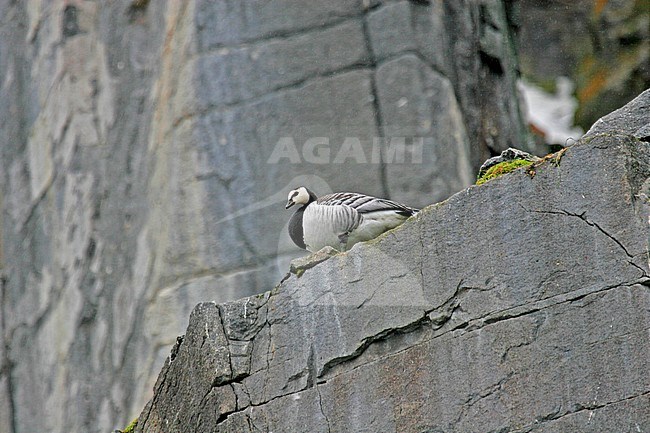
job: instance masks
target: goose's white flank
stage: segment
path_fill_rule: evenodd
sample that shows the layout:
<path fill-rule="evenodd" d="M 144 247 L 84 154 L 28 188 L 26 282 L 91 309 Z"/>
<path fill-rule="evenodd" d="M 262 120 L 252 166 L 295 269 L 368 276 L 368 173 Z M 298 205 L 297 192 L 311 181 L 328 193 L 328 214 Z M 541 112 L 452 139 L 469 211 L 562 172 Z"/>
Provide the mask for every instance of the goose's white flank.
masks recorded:
<path fill-rule="evenodd" d="M 370 240 L 384 232 L 398 226 L 411 216 L 417 213 L 418 209 L 412 208 L 393 201 L 356 193 L 342 192 L 325 195 L 319 198 L 306 187 L 302 186 L 289 192 L 286 209 L 296 205 L 300 205 L 289 221 L 289 233 L 291 238 L 296 245 L 311 252 L 316 252 L 326 246 L 330 246 L 341 251 L 351 248 L 355 243 Z"/>

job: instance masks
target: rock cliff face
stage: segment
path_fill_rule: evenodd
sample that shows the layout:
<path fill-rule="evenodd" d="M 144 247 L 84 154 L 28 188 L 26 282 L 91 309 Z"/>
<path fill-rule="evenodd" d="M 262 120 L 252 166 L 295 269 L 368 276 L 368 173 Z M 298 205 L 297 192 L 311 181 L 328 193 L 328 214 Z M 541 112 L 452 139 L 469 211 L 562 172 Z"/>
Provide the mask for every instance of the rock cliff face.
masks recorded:
<path fill-rule="evenodd" d="M 629 432 L 650 430 L 650 279 L 648 245 L 650 197 L 649 90 L 624 108 L 604 118 L 576 145 L 535 165 L 459 193 L 444 202 L 429 207 L 394 231 L 286 278 L 271 292 L 224 304 L 202 303 L 193 310 L 186 335 L 179 339 L 157 380 L 154 396 L 140 416 L 137 431 L 144 432 L 436 432 L 467 431 L 503 432 L 614 431 Z"/>
<path fill-rule="evenodd" d="M 297 1 L 203 0 L 145 1 L 30 0 L 0 2 L 0 268 L 2 272 L 0 322 L 0 431 L 15 433 L 52 432 L 102 432 L 127 424 L 151 396 L 152 385 L 177 335 L 185 330 L 190 311 L 199 301 L 230 300 L 271 289 L 296 251 L 283 230 L 288 217 L 281 204 L 289 188 L 306 182 L 321 194 L 342 189 L 384 195 L 417 206 L 438 201 L 469 185 L 479 163 L 493 150 L 526 145 L 515 92 L 516 65 L 504 2 L 489 0 L 443 2 L 359 0 Z M 376 137 L 424 138 L 422 150 L 408 141 L 403 162 L 395 146 L 373 143 Z M 329 156 L 306 146 L 311 138 L 329 140 Z"/>

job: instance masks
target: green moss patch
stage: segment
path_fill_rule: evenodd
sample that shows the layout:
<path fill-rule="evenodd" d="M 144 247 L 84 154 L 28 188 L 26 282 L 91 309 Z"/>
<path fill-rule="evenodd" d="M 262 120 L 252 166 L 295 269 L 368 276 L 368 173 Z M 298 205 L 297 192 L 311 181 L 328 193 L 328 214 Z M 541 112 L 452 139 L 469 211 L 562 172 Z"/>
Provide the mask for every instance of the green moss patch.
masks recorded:
<path fill-rule="evenodd" d="M 132 433 L 137 425 L 138 421 L 138 418 L 135 418 L 123 431 L 123 433 Z"/>
<path fill-rule="evenodd" d="M 488 181 L 501 176 L 505 174 L 509 173 L 521 167 L 532 165 L 534 161 L 530 161 L 522 159 L 515 159 L 510 161 L 505 161 L 495 165 L 486 170 L 484 174 L 477 179 L 476 185 L 480 185 Z"/>

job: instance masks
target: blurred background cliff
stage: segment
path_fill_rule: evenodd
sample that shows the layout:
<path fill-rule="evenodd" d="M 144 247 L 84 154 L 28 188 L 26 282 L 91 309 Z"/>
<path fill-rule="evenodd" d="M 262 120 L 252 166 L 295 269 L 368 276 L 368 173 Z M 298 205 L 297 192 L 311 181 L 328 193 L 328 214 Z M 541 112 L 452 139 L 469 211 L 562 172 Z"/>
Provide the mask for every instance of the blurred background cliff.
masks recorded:
<path fill-rule="evenodd" d="M 150 398 L 153 382 L 177 335 L 184 332 L 190 310 L 200 301 L 226 301 L 271 289 L 280 280 L 290 259 L 304 254 L 289 242 L 285 227 L 289 216 L 283 205 L 288 190 L 302 183 L 322 194 L 343 189 L 388 197 L 417 207 L 437 202 L 472 184 L 482 161 L 510 146 L 540 154 L 578 135 L 600 116 L 624 104 L 649 86 L 648 2 L 643 0 L 538 1 L 472 0 L 447 1 L 315 0 L 164 1 L 0 0 L 0 297 L 0 432 L 105 432 L 125 425 Z"/>

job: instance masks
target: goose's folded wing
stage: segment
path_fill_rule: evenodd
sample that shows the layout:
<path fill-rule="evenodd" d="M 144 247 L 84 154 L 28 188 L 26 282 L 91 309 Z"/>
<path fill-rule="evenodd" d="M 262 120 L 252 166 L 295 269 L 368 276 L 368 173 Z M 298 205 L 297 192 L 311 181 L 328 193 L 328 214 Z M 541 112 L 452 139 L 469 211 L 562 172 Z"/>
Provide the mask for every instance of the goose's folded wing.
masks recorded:
<path fill-rule="evenodd" d="M 415 214 L 418 210 L 390 200 L 378 198 L 357 193 L 349 193 L 348 192 L 329 194 L 318 199 L 318 204 L 331 206 L 342 205 L 346 205 L 351 207 L 361 214 L 366 214 L 376 212 L 392 211 L 407 216 Z"/>

